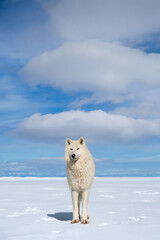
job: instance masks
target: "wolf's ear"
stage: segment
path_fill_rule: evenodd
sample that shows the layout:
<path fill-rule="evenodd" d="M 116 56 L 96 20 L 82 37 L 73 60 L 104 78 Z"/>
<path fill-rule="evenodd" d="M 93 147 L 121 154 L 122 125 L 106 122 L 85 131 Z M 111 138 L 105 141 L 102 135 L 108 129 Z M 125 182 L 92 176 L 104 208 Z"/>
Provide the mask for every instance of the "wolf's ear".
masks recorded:
<path fill-rule="evenodd" d="M 69 146 L 71 144 L 71 140 L 72 139 L 68 138 L 67 137 L 66 142 Z"/>
<path fill-rule="evenodd" d="M 79 140 L 80 144 L 83 144 L 84 142 L 84 138 L 82 137 L 81 136 Z"/>

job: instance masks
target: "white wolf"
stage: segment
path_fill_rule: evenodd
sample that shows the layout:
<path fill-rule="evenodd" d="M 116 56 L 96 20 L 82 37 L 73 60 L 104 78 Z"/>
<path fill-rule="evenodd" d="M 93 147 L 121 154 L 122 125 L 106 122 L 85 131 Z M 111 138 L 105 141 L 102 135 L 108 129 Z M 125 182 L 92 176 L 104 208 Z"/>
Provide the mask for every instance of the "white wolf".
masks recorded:
<path fill-rule="evenodd" d="M 89 194 L 89 191 L 94 178 L 95 172 L 95 167 L 94 162 L 92 156 L 87 147 L 83 137 L 82 137 L 76 141 L 74 141 L 69 138 L 66 139 L 65 156 L 66 161 L 67 165 L 67 178 L 69 186 L 71 191 L 73 206 L 73 219 L 70 223 L 78 223 L 80 218 L 80 204 L 82 200 L 81 222 L 82 224 L 86 224 L 89 223 L 89 217 L 87 213 L 87 206 Z"/>

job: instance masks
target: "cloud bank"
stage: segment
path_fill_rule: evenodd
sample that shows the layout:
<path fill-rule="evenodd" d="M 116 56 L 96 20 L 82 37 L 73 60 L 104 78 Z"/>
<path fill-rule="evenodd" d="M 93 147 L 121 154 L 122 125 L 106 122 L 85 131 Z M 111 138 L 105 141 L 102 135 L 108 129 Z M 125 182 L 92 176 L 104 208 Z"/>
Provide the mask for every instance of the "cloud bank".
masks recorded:
<path fill-rule="evenodd" d="M 160 120 L 150 120 L 136 119 L 130 118 L 120 115 L 112 115 L 100 110 L 96 111 L 92 111 L 88 112 L 80 111 L 71 111 L 54 114 L 40 115 L 42 114 L 35 114 L 27 118 L 20 122 L 16 129 L 10 132 L 11 135 L 33 141 L 48 142 L 57 142 L 64 141 L 67 136 L 73 139 L 78 139 L 81 135 L 85 137 L 88 142 L 95 143 L 102 143 L 127 142 L 132 141 L 143 140 L 152 137 L 160 137 Z"/>
<path fill-rule="evenodd" d="M 129 39 L 142 38 L 147 35 L 155 32 L 159 32 L 160 24 L 159 18 L 160 2 L 157 0 L 150 1 L 152 0 L 114 0 L 110 1 L 102 0 L 62 0 L 55 6 L 52 0 L 44 4 L 46 11 L 50 17 L 50 24 L 54 26 L 54 23 L 56 23 L 58 31 L 60 35 L 63 39 L 71 41 L 75 40 L 96 39 L 102 39 L 106 41 L 124 40 Z"/>
<path fill-rule="evenodd" d="M 114 102 L 120 95 L 126 95 L 127 99 L 129 93 L 136 93 L 141 90 L 153 89 L 159 87 L 160 87 L 160 54 L 147 54 L 142 51 L 123 46 L 117 43 L 109 43 L 98 41 L 86 41 L 84 42 L 66 43 L 57 49 L 43 53 L 43 54 L 32 59 L 25 68 L 22 69 L 21 73 L 24 79 L 29 83 L 33 85 L 49 85 L 67 92 L 87 91 L 101 95 L 101 101 L 105 101 L 107 97 Z"/>
<path fill-rule="evenodd" d="M 130 107 L 122 106 L 114 110 L 110 111 L 110 113 L 118 114 L 123 115 L 130 117 L 139 118 L 158 119 L 160 118 L 160 103 L 159 105 L 160 99 L 160 89 L 153 89 L 155 90 L 148 91 L 144 91 L 139 94 L 139 99 L 131 106 Z"/>
<path fill-rule="evenodd" d="M 152 38 L 152 34 L 159 32 L 160 26 L 159 16 L 160 4 L 159 0 L 109 0 L 61 0 L 57 1 L 49 0 L 26 0 L 17 1 L 10 0 L 6 1 L 1 1 L 0 7 L 4 10 L 1 13 L 1 22 L 0 29 L 1 43 L 0 48 L 2 56 L 8 56 L 16 58 L 29 58 L 54 47 L 66 41 L 79 41 L 91 39 L 100 39 L 106 41 L 119 41 L 129 43 L 134 45 L 137 42 L 143 42 L 144 39 Z"/>

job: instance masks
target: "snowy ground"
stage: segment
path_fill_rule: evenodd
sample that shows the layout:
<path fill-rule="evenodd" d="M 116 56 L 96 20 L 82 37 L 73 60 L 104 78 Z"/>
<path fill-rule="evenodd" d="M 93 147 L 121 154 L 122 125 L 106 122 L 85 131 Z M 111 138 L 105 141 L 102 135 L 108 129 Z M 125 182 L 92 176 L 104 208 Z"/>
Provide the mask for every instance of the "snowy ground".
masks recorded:
<path fill-rule="evenodd" d="M 46 240 L 59 239 L 63 240 L 82 239 L 136 240 L 160 240 L 160 178 L 96 178 L 92 187 L 88 208 L 90 217 L 90 225 L 74 224 L 70 224 L 72 217 L 72 207 L 70 193 L 65 178 L 0 178 L 0 240 Z"/>

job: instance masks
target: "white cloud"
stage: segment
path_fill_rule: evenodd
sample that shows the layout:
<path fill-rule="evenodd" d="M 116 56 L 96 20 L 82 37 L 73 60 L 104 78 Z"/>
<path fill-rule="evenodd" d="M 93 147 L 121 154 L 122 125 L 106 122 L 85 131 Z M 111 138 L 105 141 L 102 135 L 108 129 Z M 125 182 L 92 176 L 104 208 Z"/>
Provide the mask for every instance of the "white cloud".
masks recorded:
<path fill-rule="evenodd" d="M 101 0 L 61 0 L 56 6 L 53 1 L 49 1 L 45 4 L 45 8 L 48 13 L 50 17 L 50 24 L 54 26 L 55 22 L 58 30 L 62 38 L 70 41 L 75 40 L 98 39 L 110 41 L 114 41 L 128 39 L 141 38 L 146 35 L 156 32 L 159 32 L 160 24 L 159 18 L 160 2 L 159 0 Z"/>
<path fill-rule="evenodd" d="M 114 104 L 118 104 L 123 103 L 123 102 L 128 100 L 129 101 L 134 101 L 136 98 L 133 94 L 123 95 L 118 94 L 116 95 L 112 93 L 96 93 L 89 97 L 84 97 L 78 98 L 72 102 L 71 101 L 70 107 L 73 109 L 80 109 L 82 106 L 94 103 L 95 104 L 99 104 L 105 102 L 112 102 Z"/>
<path fill-rule="evenodd" d="M 116 102 L 116 98 L 120 99 L 120 95 L 123 95 L 123 99 L 125 99 L 124 94 L 128 98 L 129 94 L 143 90 L 160 87 L 160 54 L 147 54 L 142 51 L 119 45 L 118 43 L 109 43 L 98 41 L 86 41 L 84 42 L 67 43 L 52 51 L 45 52 L 45 53 L 32 59 L 25 68 L 21 72 L 25 80 L 34 85 L 42 84 L 43 85 L 49 85 L 67 92 L 71 91 L 75 92 L 83 90 L 98 94 L 101 96 L 100 102 L 101 101 L 106 98 L 107 93 L 108 98 Z"/>
<path fill-rule="evenodd" d="M 44 51 L 53 48 L 61 43 L 66 41 L 96 39 L 108 41 L 129 41 L 134 42 L 135 40 L 142 41 L 144 37 L 148 37 L 153 33 L 159 32 L 160 26 L 159 16 L 160 2 L 159 0 L 91 0 L 61 0 L 57 1 L 49 0 L 36 0 L 28 1 L 22 0 L 20 1 L 9 1 L 5 1 L 5 7 L 2 16 L 2 24 L 0 24 L 0 35 L 2 40 L 0 47 L 1 55 L 6 56 L 27 59 Z"/>
<path fill-rule="evenodd" d="M 126 107 L 125 106 L 121 107 L 118 108 L 110 112 L 112 114 L 118 114 L 127 116 L 131 117 L 146 118 L 155 119 L 160 117 L 160 91 L 158 88 L 157 90 L 141 92 L 141 99 L 137 99 L 137 100 L 134 104 L 134 106 Z"/>
<path fill-rule="evenodd" d="M 112 115 L 100 110 L 96 111 L 92 111 L 88 112 L 80 111 L 73 111 L 65 112 L 54 114 L 40 115 L 42 114 L 35 114 L 27 118 L 20 122 L 16 129 L 10 132 L 11 135 L 33 141 L 52 142 L 56 142 L 58 143 L 65 140 L 66 137 L 70 137 L 73 139 L 78 139 L 81 135 L 86 138 L 88 142 L 104 142 L 108 143 L 117 142 L 124 142 L 135 141 L 149 138 L 150 137 L 160 137 L 160 120 L 149 120 L 137 119 L 137 120 L 120 115 Z"/>
<path fill-rule="evenodd" d="M 58 162 L 63 161 L 64 162 L 65 161 L 65 157 L 64 156 L 62 157 L 40 157 L 38 160 L 46 161 L 51 162 L 49 161 L 54 162 Z"/>

